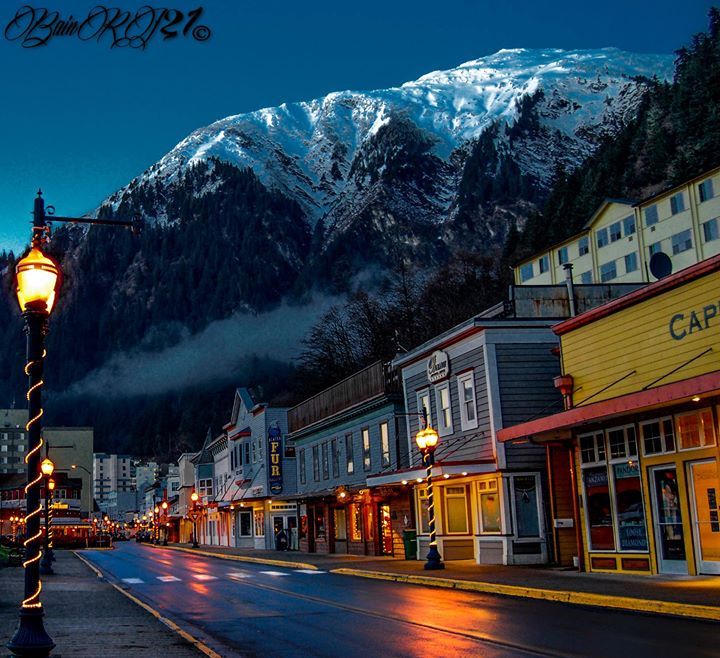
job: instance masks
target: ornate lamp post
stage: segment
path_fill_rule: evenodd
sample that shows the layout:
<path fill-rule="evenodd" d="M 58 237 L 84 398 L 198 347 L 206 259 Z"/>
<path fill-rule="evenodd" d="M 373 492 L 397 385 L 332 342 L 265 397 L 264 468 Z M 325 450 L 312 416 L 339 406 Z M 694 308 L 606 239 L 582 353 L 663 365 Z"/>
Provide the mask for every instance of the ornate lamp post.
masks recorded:
<path fill-rule="evenodd" d="M 416 443 L 422 455 L 427 475 L 428 505 L 428 515 L 430 534 L 430 540 L 429 549 L 424 568 L 426 570 L 435 570 L 444 569 L 445 565 L 437 548 L 432 477 L 432 468 L 434 461 L 434 453 L 439 440 L 438 432 L 428 425 L 427 419 L 427 415 L 423 414 L 425 422 L 425 427 L 418 432 L 416 436 Z"/>
<path fill-rule="evenodd" d="M 49 492 L 49 509 L 47 519 L 47 552 L 48 557 L 51 563 L 55 560 L 53 548 L 53 507 L 55 483 L 54 479 L 49 478 L 47 482 L 47 488 Z"/>
<path fill-rule="evenodd" d="M 193 537 L 192 548 L 199 548 L 197 532 L 197 507 L 199 496 L 197 492 L 193 491 L 191 495 L 191 500 L 193 504 L 192 514 L 193 526 Z"/>
<path fill-rule="evenodd" d="M 154 544 L 157 545 L 160 543 L 159 537 L 160 535 L 160 526 L 159 511 L 159 507 L 156 505 L 154 509 L 154 514 L 153 518 L 154 522 Z"/>
<path fill-rule="evenodd" d="M 162 500 L 161 506 L 163 511 L 164 521 L 164 529 L 163 546 L 168 546 L 168 537 L 167 539 L 168 531 L 167 512 L 168 508 L 168 504 L 166 500 Z"/>
<path fill-rule="evenodd" d="M 54 574 L 52 567 L 49 549 L 49 537 L 50 533 L 49 526 L 49 482 L 54 470 L 54 463 L 47 456 L 41 463 L 40 467 L 44 478 L 45 505 L 44 514 L 45 531 L 44 540 L 44 547 L 43 556 L 40 565 L 40 574 L 45 575 L 50 575 Z"/>
<path fill-rule="evenodd" d="M 24 598 L 21 605 L 19 626 L 7 646 L 15 654 L 21 656 L 48 656 L 55 644 L 44 629 L 43 620 L 44 613 L 40 597 L 42 587 L 40 579 L 41 540 L 40 517 L 42 511 L 39 486 L 42 478 L 40 471 L 40 460 L 43 441 L 41 436 L 42 400 L 41 396 L 43 365 L 45 356 L 44 339 L 48 329 L 48 318 L 53 308 L 62 279 L 62 272 L 58 263 L 44 254 L 43 249 L 47 235 L 44 202 L 39 192 L 34 204 L 31 250 L 16 266 L 17 298 L 24 319 L 27 338 L 27 356 L 25 372 L 28 377 L 28 422 L 26 426 L 29 442 L 25 461 L 27 465 L 26 503 L 25 570 Z"/>

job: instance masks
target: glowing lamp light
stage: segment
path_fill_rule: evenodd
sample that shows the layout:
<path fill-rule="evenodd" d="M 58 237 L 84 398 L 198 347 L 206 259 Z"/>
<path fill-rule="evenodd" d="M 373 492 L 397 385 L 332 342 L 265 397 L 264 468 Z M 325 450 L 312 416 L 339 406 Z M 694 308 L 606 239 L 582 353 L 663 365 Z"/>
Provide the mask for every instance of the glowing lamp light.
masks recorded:
<path fill-rule="evenodd" d="M 157 505 L 154 509 L 155 514 L 158 514 L 159 512 L 159 508 Z"/>
<path fill-rule="evenodd" d="M 695 402 L 699 402 L 701 398 L 697 395 L 696 395 L 692 397 L 692 401 Z"/>
<path fill-rule="evenodd" d="M 54 468 L 54 463 L 49 458 L 45 458 L 41 463 L 40 467 L 42 472 L 44 476 L 49 477 L 53 474 Z"/>
<path fill-rule="evenodd" d="M 416 443 L 421 452 L 430 451 L 434 450 L 437 445 L 439 438 L 438 432 L 429 426 L 422 429 L 416 434 Z"/>
<path fill-rule="evenodd" d="M 168 505 L 167 501 L 163 501 L 161 507 L 162 505 L 163 510 L 167 510 L 168 506 Z"/>
<path fill-rule="evenodd" d="M 407 485 L 408 483 L 408 481 L 406 480 L 402 480 L 401 483 L 403 485 Z"/>
<path fill-rule="evenodd" d="M 342 500 L 343 499 L 347 496 L 346 492 L 342 491 L 344 492 L 340 492 L 339 496 Z"/>
<path fill-rule="evenodd" d="M 197 502 L 199 498 L 199 496 L 197 492 L 193 491 L 191 495 L 191 499 L 193 503 Z"/>
<path fill-rule="evenodd" d="M 446 474 L 443 475 L 444 479 L 449 479 L 450 475 L 446 473 Z"/>
<path fill-rule="evenodd" d="M 47 256 L 37 247 L 33 247 L 27 255 L 16 264 L 16 295 L 22 312 L 31 311 L 38 311 L 48 314 L 52 311 L 61 280 L 61 270 L 59 265 L 52 259 Z"/>
<path fill-rule="evenodd" d="M 422 481 L 422 478 L 418 477 L 417 479 L 416 477 L 416 481 L 419 483 L 422 483 L 423 479 Z"/>
<path fill-rule="evenodd" d="M 48 487 L 50 491 L 53 491 L 55 488 L 55 482 L 53 479 L 49 479 L 48 483 Z"/>

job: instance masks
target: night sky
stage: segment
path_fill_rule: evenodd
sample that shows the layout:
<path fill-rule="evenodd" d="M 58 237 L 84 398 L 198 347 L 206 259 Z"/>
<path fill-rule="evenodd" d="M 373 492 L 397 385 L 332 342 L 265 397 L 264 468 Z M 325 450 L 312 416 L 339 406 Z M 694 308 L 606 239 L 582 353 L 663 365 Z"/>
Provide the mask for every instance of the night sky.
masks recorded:
<path fill-rule="evenodd" d="M 109 47 L 109 39 L 82 42 L 76 37 L 56 37 L 45 46 L 27 50 L 4 36 L 5 28 L 25 1 L 3 0 L 0 10 L 0 55 L 3 87 L 0 132 L 0 249 L 19 249 L 25 241 L 34 192 L 42 186 L 48 203 L 55 205 L 59 214 L 80 214 L 95 208 L 103 199 L 161 157 L 192 130 L 223 117 L 285 102 L 314 98 L 340 89 L 372 89 L 398 85 L 430 71 L 449 68 L 506 47 L 596 48 L 610 46 L 637 52 L 670 53 L 688 41 L 691 35 L 706 28 L 706 13 L 712 3 L 698 0 L 648 2 L 609 0 L 593 4 L 570 1 L 420 2 L 366 0 L 349 6 L 333 1 L 278 1 L 165 0 L 156 6 L 187 10 L 203 5 L 204 12 L 197 24 L 206 24 L 213 32 L 205 43 L 182 37 L 166 41 L 154 36 L 144 51 Z M 57 10 L 65 17 L 85 18 L 98 1 L 42 0 L 33 7 Z M 151 2 L 114 1 L 106 6 L 134 10 Z"/>

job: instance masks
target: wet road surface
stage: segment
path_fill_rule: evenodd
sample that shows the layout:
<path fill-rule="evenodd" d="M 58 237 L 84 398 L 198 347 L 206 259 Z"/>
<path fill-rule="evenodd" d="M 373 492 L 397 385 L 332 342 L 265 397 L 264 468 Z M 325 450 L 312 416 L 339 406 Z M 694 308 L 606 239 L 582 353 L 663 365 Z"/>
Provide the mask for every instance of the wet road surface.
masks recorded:
<path fill-rule="evenodd" d="M 356 657 L 467 656 L 498 658 L 529 656 L 569 656 L 655 658 L 666 657 L 720 658 L 720 624 L 581 607 L 549 602 L 487 595 L 337 575 L 329 573 L 227 561 L 129 542 L 117 544 L 115 551 L 80 552 L 115 582 L 197 637 L 223 656 L 293 657 L 298 656 Z"/>

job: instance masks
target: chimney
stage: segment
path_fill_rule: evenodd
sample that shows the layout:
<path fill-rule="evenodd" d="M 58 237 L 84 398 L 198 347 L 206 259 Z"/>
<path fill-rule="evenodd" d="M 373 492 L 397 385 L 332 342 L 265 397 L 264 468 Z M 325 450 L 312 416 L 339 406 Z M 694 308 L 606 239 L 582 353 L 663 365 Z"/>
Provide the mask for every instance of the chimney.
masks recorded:
<path fill-rule="evenodd" d="M 573 265 L 569 262 L 562 265 L 565 271 L 565 279 L 568 295 L 570 317 L 574 317 L 577 315 L 575 293 L 572 275 Z"/>

